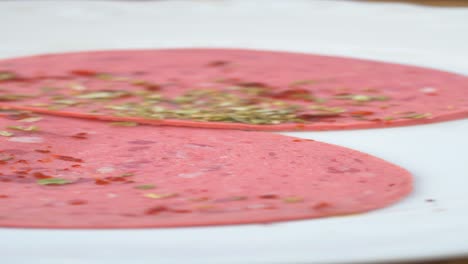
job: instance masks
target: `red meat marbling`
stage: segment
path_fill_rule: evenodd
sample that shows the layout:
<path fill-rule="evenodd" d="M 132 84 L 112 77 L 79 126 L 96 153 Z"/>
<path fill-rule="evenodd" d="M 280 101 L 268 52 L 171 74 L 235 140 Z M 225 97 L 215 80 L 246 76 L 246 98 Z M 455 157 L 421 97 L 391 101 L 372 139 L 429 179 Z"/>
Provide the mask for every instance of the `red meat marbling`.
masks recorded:
<path fill-rule="evenodd" d="M 261 132 L 142 126 L 131 127 L 117 126 L 105 122 L 45 116 L 40 120 L 28 114 L 2 113 L 0 120 L 0 227 L 65 228 L 129 228 L 202 226 L 236 224 L 266 223 L 360 213 L 390 205 L 406 196 L 412 190 L 412 178 L 406 170 L 375 157 L 345 148 L 314 141 Z"/>
<path fill-rule="evenodd" d="M 0 107 L 27 110 L 56 115 L 106 120 L 135 121 L 146 124 L 229 129 L 256 130 L 330 130 L 370 128 L 422 124 L 464 118 L 468 117 L 468 77 L 425 68 L 354 59 L 281 52 L 217 49 L 174 49 L 169 50 L 103 51 L 34 56 L 0 61 Z M 202 98 L 187 108 L 177 96 L 200 90 L 219 91 L 206 94 L 212 99 Z M 213 101 L 216 96 L 224 100 L 230 92 L 244 99 L 238 100 L 232 105 Z M 184 109 L 174 114 L 173 109 Z"/>

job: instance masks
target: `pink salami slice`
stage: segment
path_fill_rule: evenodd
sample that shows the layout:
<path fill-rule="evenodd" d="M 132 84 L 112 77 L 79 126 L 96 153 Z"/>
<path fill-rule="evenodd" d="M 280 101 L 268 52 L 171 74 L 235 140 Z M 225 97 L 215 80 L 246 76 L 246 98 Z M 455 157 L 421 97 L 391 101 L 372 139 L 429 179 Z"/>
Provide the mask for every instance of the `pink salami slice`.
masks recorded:
<path fill-rule="evenodd" d="M 132 127 L 130 123 L 111 124 L 103 122 L 47 116 L 42 118 L 25 114 L 4 114 L 0 119 L 0 227 L 76 228 L 131 228 L 201 226 L 235 224 L 265 223 L 360 213 L 390 205 L 408 194 L 412 187 L 412 177 L 404 169 L 372 156 L 352 150 L 319 142 L 266 133 L 229 130 L 225 131 L 204 129 L 140 126 Z"/>
<path fill-rule="evenodd" d="M 175 49 L 167 50 L 112 51 L 74 53 L 36 56 L 0 61 L 0 107 L 28 110 L 48 114 L 95 119 L 119 121 L 131 121 L 149 124 L 178 126 L 254 130 L 322 130 L 370 128 L 422 124 L 468 117 L 468 77 L 429 69 L 354 59 L 279 52 L 267 52 L 243 50 L 201 49 Z"/>

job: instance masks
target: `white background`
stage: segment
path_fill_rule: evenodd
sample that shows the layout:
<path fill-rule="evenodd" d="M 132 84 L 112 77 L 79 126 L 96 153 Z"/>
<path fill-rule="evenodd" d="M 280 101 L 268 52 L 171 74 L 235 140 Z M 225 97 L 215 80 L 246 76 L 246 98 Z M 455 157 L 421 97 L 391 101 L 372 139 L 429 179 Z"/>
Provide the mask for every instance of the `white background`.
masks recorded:
<path fill-rule="evenodd" d="M 395 206 L 364 215 L 267 225 L 252 225 L 209 228 L 85 231 L 0 229 L 0 249 L 1 263 L 10 264 L 30 263 L 45 264 L 204 263 L 355 263 L 417 259 L 468 254 L 468 119 L 436 124 L 399 128 L 350 131 L 288 133 L 295 136 L 306 137 L 350 147 L 373 154 L 407 168 L 414 174 L 416 189 L 410 197 Z M 193 47 L 230 47 L 296 51 L 347 56 L 418 65 L 447 70 L 468 75 L 468 9 L 432 8 L 400 4 L 373 4 L 342 1 L 286 0 L 280 1 L 254 0 L 236 1 L 222 0 L 188 1 L 14 1 L 0 2 L 0 57 L 4 58 L 34 54 L 69 51 L 107 49 Z M 435 203 L 424 202 L 428 198 L 435 199 Z"/>

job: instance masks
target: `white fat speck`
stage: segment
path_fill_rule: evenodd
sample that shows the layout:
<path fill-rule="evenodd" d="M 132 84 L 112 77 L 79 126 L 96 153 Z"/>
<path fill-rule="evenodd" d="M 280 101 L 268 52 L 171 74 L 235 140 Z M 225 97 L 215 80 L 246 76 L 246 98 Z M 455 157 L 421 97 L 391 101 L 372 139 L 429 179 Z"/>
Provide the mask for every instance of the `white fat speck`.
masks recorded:
<path fill-rule="evenodd" d="M 424 87 L 419 90 L 419 91 L 426 94 L 433 94 L 437 92 L 439 90 L 433 87 Z"/>
<path fill-rule="evenodd" d="M 83 85 L 78 83 L 72 83 L 71 85 L 70 83 L 70 88 L 73 90 L 79 91 L 83 91 L 87 89 L 88 88 Z"/>
<path fill-rule="evenodd" d="M 243 209 L 245 208 L 238 207 L 236 208 L 226 208 L 222 210 L 225 212 L 237 212 L 245 210 Z"/>
<path fill-rule="evenodd" d="M 185 173 L 181 173 L 177 175 L 178 177 L 185 178 L 194 178 L 200 176 L 204 174 L 203 172 L 199 171 L 200 172 Z"/>
<path fill-rule="evenodd" d="M 217 85 L 217 83 L 209 82 L 202 82 L 197 85 L 204 88 L 208 88 L 211 87 L 215 85 Z"/>
<path fill-rule="evenodd" d="M 107 197 L 110 198 L 114 198 L 118 196 L 117 194 L 111 193 L 107 193 Z"/>
<path fill-rule="evenodd" d="M 113 167 L 100 167 L 102 168 L 98 168 L 97 171 L 99 173 L 103 174 L 110 173 L 115 171 L 115 168 Z"/>
<path fill-rule="evenodd" d="M 42 143 L 44 141 L 43 138 L 39 137 L 12 137 L 7 140 L 13 142 L 26 143 Z"/>
<path fill-rule="evenodd" d="M 38 197 L 39 201 L 46 203 L 54 202 L 56 200 L 48 197 L 44 197 L 46 198 L 39 198 Z"/>
<path fill-rule="evenodd" d="M 267 205 L 263 204 L 251 204 L 253 205 L 249 205 L 248 204 L 247 209 L 263 209 L 267 207 Z"/>
<path fill-rule="evenodd" d="M 175 155 L 178 159 L 179 158 L 183 159 L 187 158 L 186 152 L 182 151 L 177 151 Z"/>
<path fill-rule="evenodd" d="M 184 145 L 190 148 L 213 148 L 213 146 L 202 144 L 193 143 L 189 143 L 189 144 Z"/>
<path fill-rule="evenodd" d="M 361 172 L 356 174 L 353 176 L 359 177 L 372 178 L 377 176 L 377 174 L 369 172 Z"/>

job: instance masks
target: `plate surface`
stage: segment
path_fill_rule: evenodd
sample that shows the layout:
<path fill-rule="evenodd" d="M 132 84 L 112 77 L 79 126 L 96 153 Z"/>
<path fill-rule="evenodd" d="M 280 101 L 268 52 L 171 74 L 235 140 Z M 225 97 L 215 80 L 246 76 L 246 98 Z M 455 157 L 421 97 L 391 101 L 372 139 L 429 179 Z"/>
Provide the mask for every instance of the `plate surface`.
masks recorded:
<path fill-rule="evenodd" d="M 349 147 L 375 155 L 407 168 L 414 174 L 416 189 L 410 197 L 392 207 L 361 215 L 267 225 L 252 225 L 203 228 L 125 230 L 38 230 L 0 229 L 0 251 L 2 263 L 77 264 L 168 263 L 357 263 L 424 259 L 468 254 L 468 119 L 443 123 L 396 128 L 348 131 L 285 133 L 291 135 L 319 140 Z M 4 58 L 41 53 L 86 50 L 134 48 L 202 47 L 232 47 L 295 51 L 366 58 L 424 66 L 468 74 L 468 35 L 461 32 L 468 32 L 468 9 L 439 9 L 406 5 L 355 3 L 351 2 L 298 0 L 286 1 L 220 1 L 136 1 L 132 2 L 114 1 L 53 2 L 9 1 L 0 3 L 0 16 L 9 29 L 0 46 L 0 57 Z"/>

